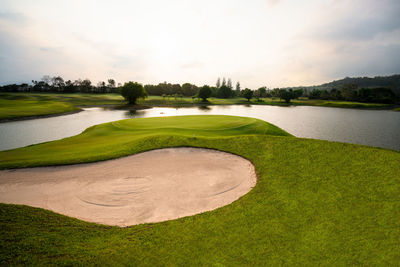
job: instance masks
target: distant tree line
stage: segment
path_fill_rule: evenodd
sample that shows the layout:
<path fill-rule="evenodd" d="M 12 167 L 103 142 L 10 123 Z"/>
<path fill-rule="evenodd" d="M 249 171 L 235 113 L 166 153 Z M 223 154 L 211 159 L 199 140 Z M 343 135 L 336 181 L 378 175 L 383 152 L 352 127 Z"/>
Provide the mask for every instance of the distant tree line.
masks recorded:
<path fill-rule="evenodd" d="M 355 84 L 344 84 L 341 89 L 334 88 L 330 90 L 324 90 L 314 89 L 306 95 L 310 99 L 336 100 L 354 101 L 358 102 L 377 103 L 383 103 L 392 104 L 397 102 L 400 98 L 389 88 L 384 87 L 370 88 L 360 88 Z"/>
<path fill-rule="evenodd" d="M 89 79 L 78 79 L 74 81 L 68 80 L 65 81 L 61 76 L 56 76 L 52 77 L 45 75 L 40 81 L 32 80 L 32 84 L 23 83 L 21 84 L 12 84 L 0 86 L 0 92 L 46 92 L 69 93 L 120 93 L 121 84 L 117 85 L 114 79 L 108 79 L 107 83 L 103 81 L 97 83 L 97 85 L 93 85 Z"/>
<path fill-rule="evenodd" d="M 174 96 L 175 98 L 184 96 L 202 99 L 204 101 L 210 97 L 222 98 L 241 97 L 246 98 L 249 102 L 253 97 L 258 101 L 262 101 L 262 98 L 274 97 L 278 97 L 288 103 L 293 99 L 301 97 L 307 97 L 310 99 L 339 100 L 378 103 L 396 103 L 399 99 L 399 95 L 396 95 L 390 87 L 359 88 L 355 83 L 343 84 L 341 88 L 331 88 L 330 90 L 320 89 L 320 87 L 306 88 L 281 88 L 270 89 L 263 87 L 253 90 L 246 88 L 242 91 L 240 82 L 237 82 L 234 89 L 230 78 L 218 78 L 214 87 L 206 85 L 199 87 L 192 83 L 177 84 L 173 84 L 165 82 L 154 85 L 149 84 L 142 86 L 146 95 L 151 95 L 167 97 Z M 51 77 L 46 75 L 40 81 L 32 80 L 32 84 L 23 83 L 0 86 L 0 92 L 46 92 L 69 93 L 121 93 L 122 84 L 116 84 L 115 79 L 108 79 L 107 82 L 101 81 L 95 85 L 88 79 L 80 79 L 73 81 L 69 80 L 65 81 L 62 77 L 58 76 Z M 394 76 L 392 80 L 398 76 Z"/>
<path fill-rule="evenodd" d="M 370 77 L 346 77 L 346 78 L 334 81 L 317 86 L 306 87 L 310 92 L 314 89 L 324 90 L 339 89 L 346 85 L 351 84 L 357 85 L 358 88 L 388 88 L 392 90 L 395 94 L 400 94 L 400 74 L 388 76 L 376 76 L 372 78 Z"/>

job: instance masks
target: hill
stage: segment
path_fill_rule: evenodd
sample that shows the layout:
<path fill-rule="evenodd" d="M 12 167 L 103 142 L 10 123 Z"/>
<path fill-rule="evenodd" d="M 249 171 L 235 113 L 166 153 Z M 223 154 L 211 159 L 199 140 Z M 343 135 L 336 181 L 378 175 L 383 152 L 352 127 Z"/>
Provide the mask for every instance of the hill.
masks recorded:
<path fill-rule="evenodd" d="M 343 79 L 337 80 L 319 85 L 315 86 L 298 87 L 301 88 L 307 88 L 307 90 L 311 90 L 315 89 L 324 90 L 340 89 L 346 84 L 356 84 L 358 87 L 363 88 L 384 87 L 392 89 L 396 94 L 400 94 L 400 73 L 395 75 L 387 76 L 376 76 L 372 78 L 370 77 L 347 77 Z"/>

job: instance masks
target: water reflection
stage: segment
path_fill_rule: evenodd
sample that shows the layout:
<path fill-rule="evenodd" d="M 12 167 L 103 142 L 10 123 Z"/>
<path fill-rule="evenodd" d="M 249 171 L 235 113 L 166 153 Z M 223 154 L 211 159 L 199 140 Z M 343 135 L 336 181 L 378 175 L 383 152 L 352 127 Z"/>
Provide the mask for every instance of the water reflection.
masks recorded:
<path fill-rule="evenodd" d="M 198 106 L 198 109 L 202 111 L 211 111 L 211 110 L 210 106 L 202 105 L 203 106 Z"/>
<path fill-rule="evenodd" d="M 171 108 L 163 107 L 141 110 L 112 110 L 104 108 L 91 108 L 79 113 L 56 117 L 4 123 L 0 123 L 0 150 L 9 149 L 64 138 L 78 134 L 92 125 L 128 118 L 138 118 L 168 116 L 212 114 L 241 116 L 258 118 L 272 123 L 298 137 L 302 137 L 361 144 L 400 150 L 400 112 L 396 112 L 384 110 L 363 110 L 319 107 L 299 106 L 281 107 L 277 106 L 249 105 L 229 105 L 209 106 L 205 105 L 196 107 L 184 108 Z"/>

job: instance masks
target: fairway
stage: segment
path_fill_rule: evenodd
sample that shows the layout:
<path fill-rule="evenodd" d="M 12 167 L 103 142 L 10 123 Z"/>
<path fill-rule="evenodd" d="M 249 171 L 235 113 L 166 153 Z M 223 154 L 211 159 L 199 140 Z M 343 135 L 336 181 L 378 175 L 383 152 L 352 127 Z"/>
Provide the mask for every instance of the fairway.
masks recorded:
<path fill-rule="evenodd" d="M 88 223 L 46 210 L 25 206 L 0 204 L 0 265 L 32 264 L 37 265 L 53 264 L 66 265 L 188 265 L 215 266 L 248 265 L 395 265 L 400 261 L 400 228 L 400 152 L 363 146 L 316 140 L 296 138 L 269 123 L 255 119 L 229 116 L 183 116 L 125 120 L 93 126 L 77 136 L 8 151 L 0 152 L 0 167 L 4 169 L 13 168 L 58 165 L 99 161 L 126 156 L 154 149 L 172 147 L 197 147 L 214 149 L 231 153 L 247 159 L 254 165 L 257 176 L 257 184 L 251 191 L 229 205 L 205 213 L 160 223 L 143 224 L 125 228 Z"/>

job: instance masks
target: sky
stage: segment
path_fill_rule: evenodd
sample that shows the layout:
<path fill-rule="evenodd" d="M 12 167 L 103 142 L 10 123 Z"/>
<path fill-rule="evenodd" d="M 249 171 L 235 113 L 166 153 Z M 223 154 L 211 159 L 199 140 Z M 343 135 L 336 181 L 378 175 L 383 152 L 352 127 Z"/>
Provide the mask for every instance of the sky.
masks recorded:
<path fill-rule="evenodd" d="M 232 78 L 233 84 L 240 80 L 241 86 L 253 89 L 263 86 L 270 88 L 319 84 L 347 77 L 400 74 L 400 0 L 394 0 L 223 0 L 204 0 L 200 1 L 178 0 L 65 0 L 0 0 L 0 84 L 28 82 L 41 79 L 44 75 L 61 76 L 66 79 L 90 78 L 94 84 L 112 78 L 118 82 L 135 81 L 145 84 L 157 84 L 161 82 L 182 83 L 189 82 L 200 86 L 205 84 L 214 85 L 218 77 Z"/>

